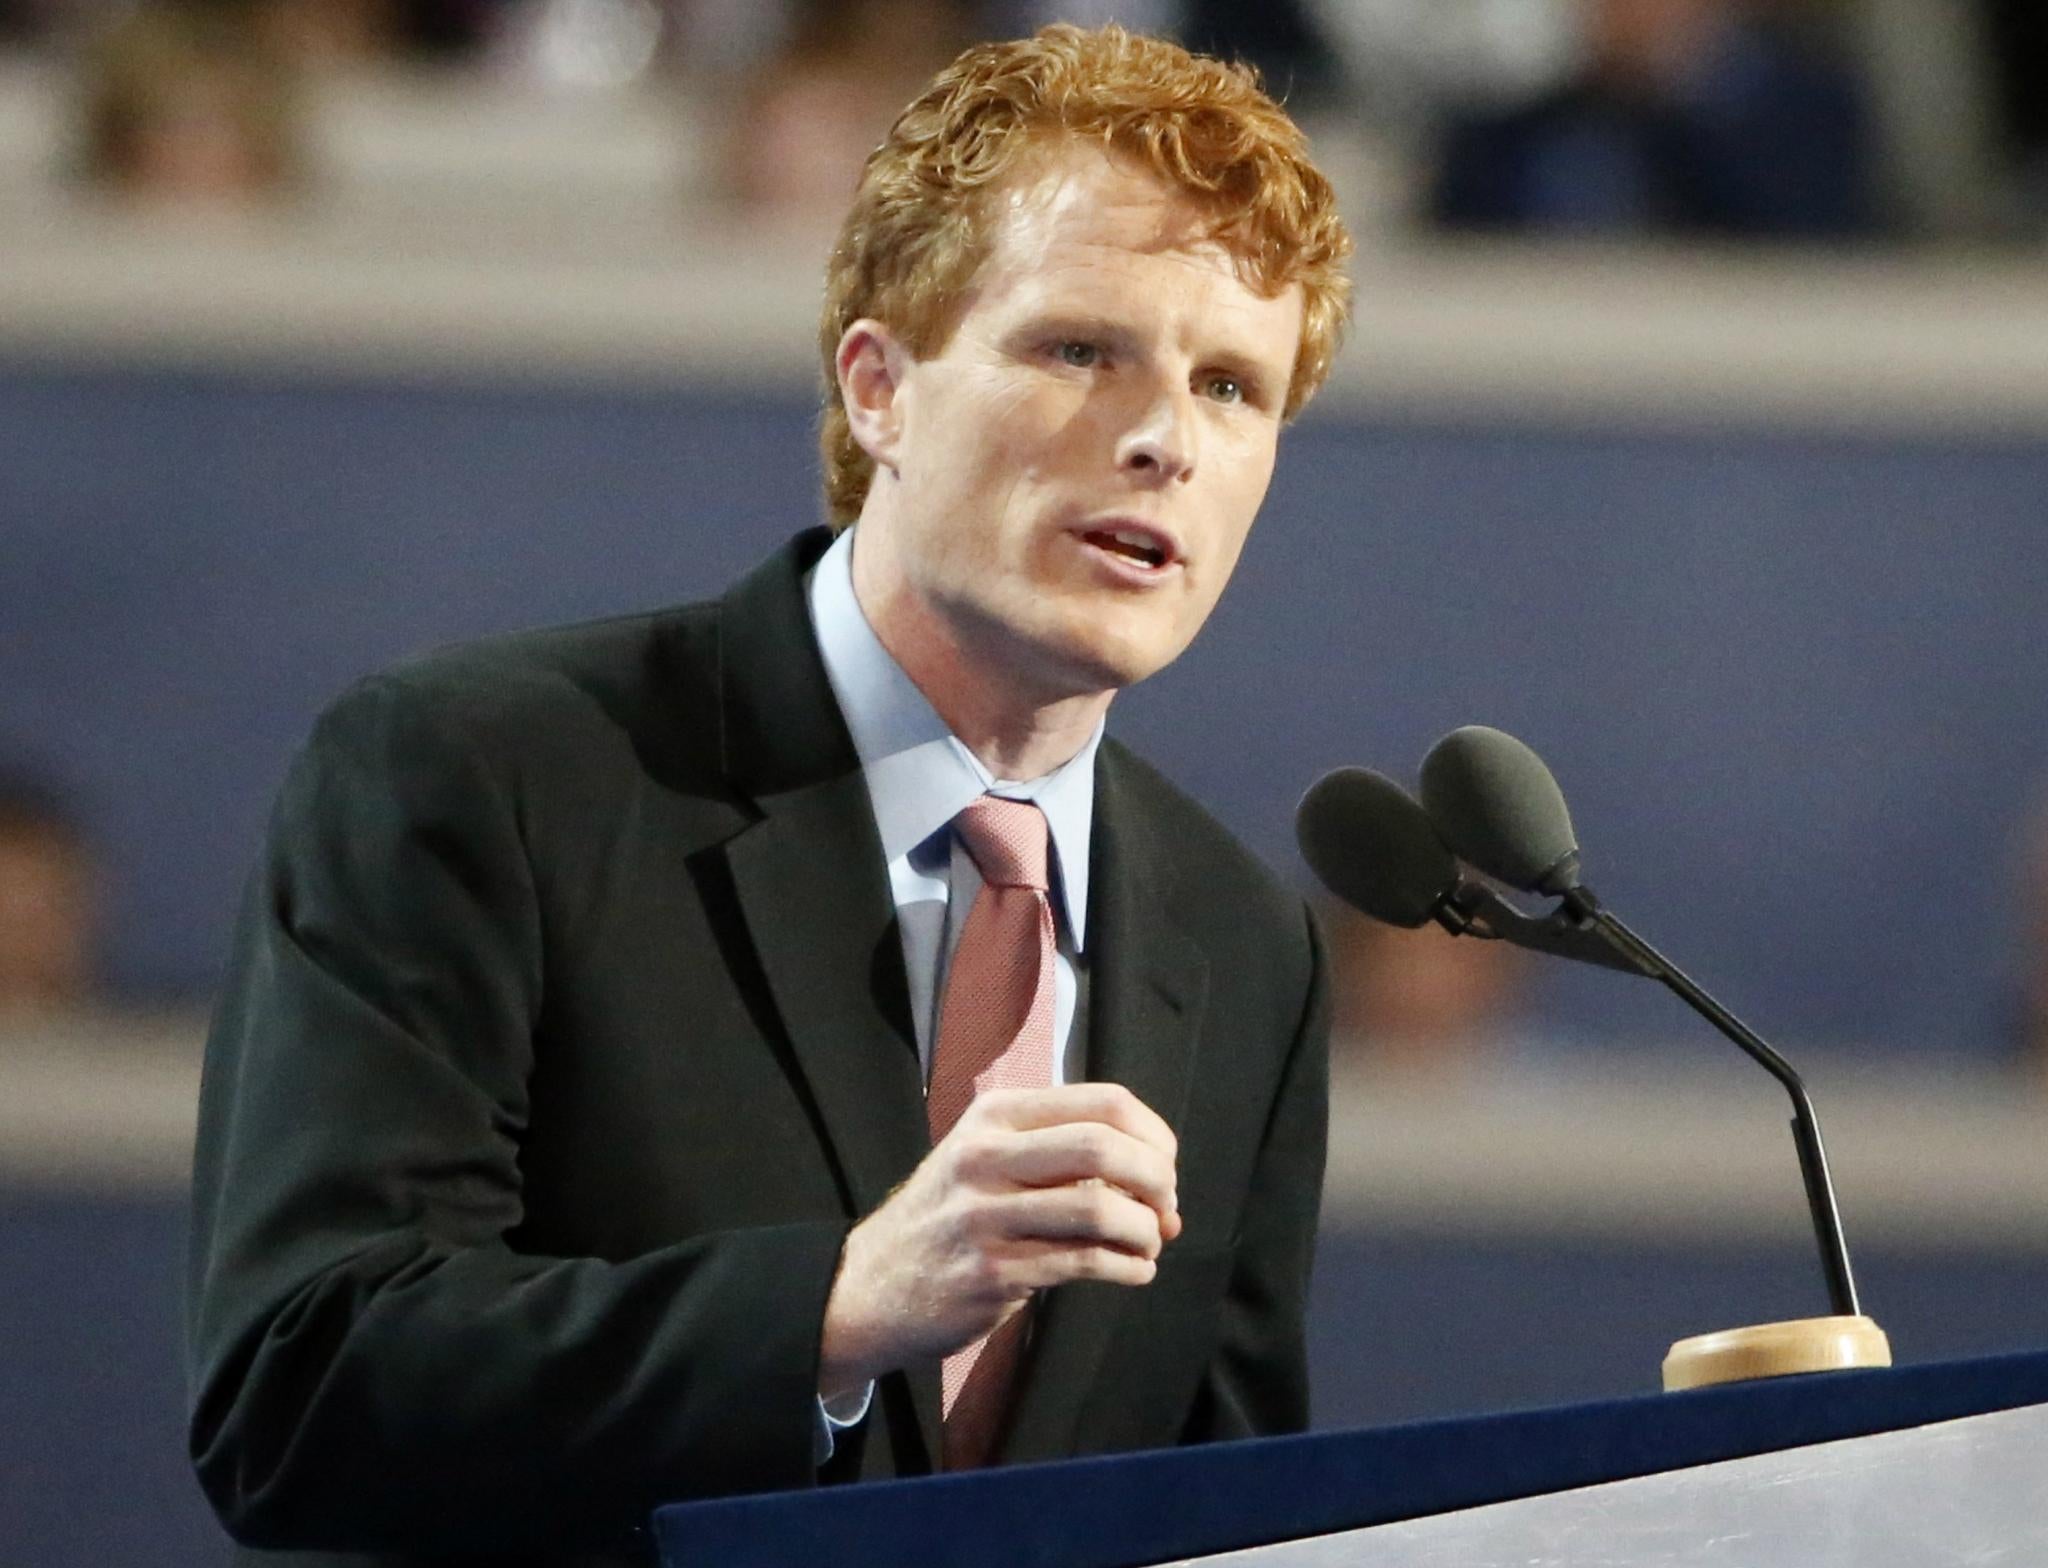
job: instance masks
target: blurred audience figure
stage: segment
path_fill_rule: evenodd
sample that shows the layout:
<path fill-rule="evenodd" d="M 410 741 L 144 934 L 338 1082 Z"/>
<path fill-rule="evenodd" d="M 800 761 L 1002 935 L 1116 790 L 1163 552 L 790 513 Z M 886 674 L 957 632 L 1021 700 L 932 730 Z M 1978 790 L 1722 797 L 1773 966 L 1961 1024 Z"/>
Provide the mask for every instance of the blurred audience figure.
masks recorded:
<path fill-rule="evenodd" d="M 1332 901 L 1318 909 L 1331 948 L 1333 1051 L 1339 1060 L 1406 1077 L 1455 1079 L 1499 1057 L 1520 1033 L 1522 1003 L 1530 970 L 1530 955 L 1504 942 L 1455 937 L 1433 923 L 1412 931 L 1378 922 Z"/>
<path fill-rule="evenodd" d="M 54 30 L 55 19 L 50 7 L 35 0 L 0 0 L 0 48 L 11 49 L 33 47 L 44 43 Z"/>
<path fill-rule="evenodd" d="M 91 850 L 82 828 L 55 791 L 23 775 L 0 775 L 0 1027 L 28 1025 L 84 1011 L 93 1001 L 97 916 L 96 873 Z"/>
<path fill-rule="evenodd" d="M 1995 119 L 2013 184 L 2015 226 L 2048 240 L 2048 4 L 2041 0 L 1985 0 L 1987 41 L 1996 106 Z"/>
<path fill-rule="evenodd" d="M 663 68 L 665 51 L 673 53 L 686 29 L 678 24 L 689 19 L 684 13 L 648 0 L 516 0 L 502 7 L 490 32 L 486 54 L 494 75 L 551 94 L 614 94 L 632 90 Z M 755 0 L 771 17 L 779 0 Z"/>
<path fill-rule="evenodd" d="M 1430 216 L 1445 228 L 1639 236 L 1662 235 L 1833 240 L 1869 235 L 1879 228 L 1874 127 L 1861 79 L 1831 39 L 1823 6 L 1794 0 L 1578 0 L 1583 64 L 1562 87 L 1516 107 L 1453 116 L 1441 131 Z"/>
<path fill-rule="evenodd" d="M 1052 22 L 1069 22 L 1089 27 L 1115 22 L 1132 31 L 1172 36 L 1191 50 L 1256 67 L 1267 87 L 1296 113 L 1326 101 L 1338 83 L 1337 60 L 1322 31 L 1319 7 L 1331 3 L 1349 5 L 1351 0 L 1123 0 L 990 0 L 979 8 L 984 36 L 1025 36 Z"/>
<path fill-rule="evenodd" d="M 511 0 L 240 0 L 251 8 L 260 34 L 292 65 L 316 74 L 392 65 L 428 65 L 457 64 L 480 59 L 485 49 L 524 7 Z"/>
<path fill-rule="evenodd" d="M 83 165 L 90 182 L 115 195 L 141 204 L 225 208 L 257 206 L 296 187 L 304 172 L 303 139 L 295 73 L 263 30 L 258 7 L 197 0 L 160 0 L 129 12 L 88 52 L 83 97 Z"/>
<path fill-rule="evenodd" d="M 390 60 L 402 54 L 400 7 L 396 0 L 260 0 L 260 10 L 255 19 L 262 37 L 285 59 L 313 71 L 347 70 Z"/>
<path fill-rule="evenodd" d="M 965 0 L 805 0 L 793 7 L 785 36 L 742 89 L 724 163 L 730 194 L 750 215 L 778 223 L 831 225 L 842 214 L 868 153 L 879 144 L 903 104 L 975 37 L 975 11 Z"/>
<path fill-rule="evenodd" d="M 1182 15 L 1175 34 L 1189 47 L 1224 59 L 1242 61 L 1256 67 L 1270 90 L 1297 113 L 1318 108 L 1331 98 L 1339 86 L 1338 60 L 1318 24 L 1315 7 L 1300 0 L 1264 0 L 1258 4 L 1241 0 L 1182 0 Z"/>

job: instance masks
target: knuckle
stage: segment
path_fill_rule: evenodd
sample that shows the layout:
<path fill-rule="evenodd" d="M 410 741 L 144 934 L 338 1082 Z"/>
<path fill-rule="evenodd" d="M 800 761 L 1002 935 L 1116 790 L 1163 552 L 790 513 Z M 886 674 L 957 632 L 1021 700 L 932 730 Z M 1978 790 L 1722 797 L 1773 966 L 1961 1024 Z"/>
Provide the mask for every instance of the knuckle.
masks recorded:
<path fill-rule="evenodd" d="M 955 1143 L 952 1152 L 952 1168 L 956 1177 L 968 1182 L 980 1181 L 989 1175 L 998 1158 L 998 1148 L 996 1140 L 977 1129 Z"/>
<path fill-rule="evenodd" d="M 976 1095 L 959 1116 L 949 1137 L 954 1138 L 970 1138 L 989 1121 L 992 1111 L 992 1095 Z"/>
<path fill-rule="evenodd" d="M 1080 1155 L 1092 1169 L 1100 1170 L 1110 1164 L 1116 1144 L 1116 1134 L 1112 1129 L 1100 1123 L 1088 1123 L 1079 1129 Z"/>
<path fill-rule="evenodd" d="M 978 1248 L 985 1248 L 996 1243 L 1005 1233 L 1005 1213 L 999 1202 L 982 1195 L 969 1192 L 960 1192 L 955 1195 L 956 1231 L 964 1242 Z"/>
<path fill-rule="evenodd" d="M 1086 1190 L 1083 1200 L 1082 1218 L 1093 1233 L 1100 1235 L 1111 1233 L 1119 1216 L 1120 1200 L 1109 1188 L 1097 1187 Z"/>

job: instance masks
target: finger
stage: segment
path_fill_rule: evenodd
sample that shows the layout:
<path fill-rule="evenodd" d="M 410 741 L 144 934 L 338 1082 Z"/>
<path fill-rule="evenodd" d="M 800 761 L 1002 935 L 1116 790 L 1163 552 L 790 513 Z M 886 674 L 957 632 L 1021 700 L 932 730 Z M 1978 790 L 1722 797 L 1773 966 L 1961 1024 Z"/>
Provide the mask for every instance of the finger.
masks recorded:
<path fill-rule="evenodd" d="M 1007 1265 L 1015 1284 L 1033 1291 L 1049 1289 L 1072 1281 L 1091 1280 L 1129 1286 L 1150 1284 L 1157 1274 L 1156 1261 L 1115 1248 L 1058 1242 L 1025 1243 L 1023 1248 Z"/>
<path fill-rule="evenodd" d="M 1018 1132 L 987 1145 L 980 1171 L 995 1180 L 1017 1187 L 1048 1187 L 1094 1180 L 1106 1181 L 1164 1215 L 1175 1210 L 1177 1181 L 1173 1160 L 1154 1147 L 1102 1122 L 1081 1122 Z"/>
<path fill-rule="evenodd" d="M 1020 1241 L 1050 1241 L 1110 1247 L 1147 1258 L 1156 1258 L 1164 1243 L 1159 1213 L 1111 1185 L 1089 1184 L 1023 1190 L 991 1203 L 987 1215 L 1005 1236 Z"/>
<path fill-rule="evenodd" d="M 977 1097 L 972 1108 L 996 1124 L 1022 1131 L 1077 1122 L 1103 1122 L 1156 1148 L 1171 1158 L 1177 1153 L 1177 1138 L 1162 1118 L 1122 1084 L 1090 1082 L 1035 1089 L 996 1091 Z"/>

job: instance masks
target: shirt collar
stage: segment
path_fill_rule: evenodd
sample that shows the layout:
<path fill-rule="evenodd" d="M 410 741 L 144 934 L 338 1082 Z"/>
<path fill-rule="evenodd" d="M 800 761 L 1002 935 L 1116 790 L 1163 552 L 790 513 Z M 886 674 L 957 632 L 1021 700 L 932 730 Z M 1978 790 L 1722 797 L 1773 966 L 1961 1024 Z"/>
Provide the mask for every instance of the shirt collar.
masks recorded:
<path fill-rule="evenodd" d="M 948 824 L 960 810 L 984 793 L 1035 802 L 1046 816 L 1057 874 L 1056 892 L 1075 950 L 1083 949 L 1094 789 L 1094 763 L 1104 727 L 1099 722 L 1079 752 L 1066 763 L 1033 781 L 997 781 L 948 727 L 875 634 L 856 598 L 851 568 L 855 529 L 841 533 L 814 567 L 808 587 L 809 610 L 827 675 L 862 765 L 886 861 L 895 862 Z"/>

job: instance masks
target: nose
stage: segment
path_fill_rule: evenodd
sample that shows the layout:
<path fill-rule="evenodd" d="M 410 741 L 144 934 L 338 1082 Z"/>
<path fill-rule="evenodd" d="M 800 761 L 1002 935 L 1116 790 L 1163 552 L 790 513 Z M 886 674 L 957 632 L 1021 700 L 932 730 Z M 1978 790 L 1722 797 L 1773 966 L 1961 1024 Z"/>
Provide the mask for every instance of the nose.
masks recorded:
<path fill-rule="evenodd" d="M 1154 396 L 1120 438 L 1117 449 L 1118 469 L 1153 483 L 1185 482 L 1194 475 L 1196 433 L 1192 394 L 1186 387 L 1165 386 Z"/>

